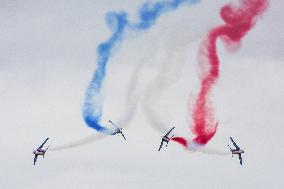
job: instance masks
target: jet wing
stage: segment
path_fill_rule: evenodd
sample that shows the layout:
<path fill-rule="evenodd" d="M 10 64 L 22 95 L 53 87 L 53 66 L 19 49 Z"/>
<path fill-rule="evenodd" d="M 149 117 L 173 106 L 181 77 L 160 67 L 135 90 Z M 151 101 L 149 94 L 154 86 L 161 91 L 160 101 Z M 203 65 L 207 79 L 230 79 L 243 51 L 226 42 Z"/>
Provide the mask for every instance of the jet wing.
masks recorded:
<path fill-rule="evenodd" d="M 114 126 L 119 129 L 119 127 L 110 120 L 108 121 Z"/>
<path fill-rule="evenodd" d="M 162 139 L 159 149 L 157 150 L 160 151 L 163 145 L 163 141 L 164 142 Z"/>
<path fill-rule="evenodd" d="M 39 150 L 42 148 L 49 138 L 46 138 L 44 142 L 36 149 Z"/>
<path fill-rule="evenodd" d="M 126 139 L 123 133 L 121 132 L 120 132 L 123 138 L 126 140 Z"/>
<path fill-rule="evenodd" d="M 167 132 L 165 136 L 167 136 L 171 133 L 174 128 L 175 130 L 175 127 L 172 127 L 170 131 Z"/>
<path fill-rule="evenodd" d="M 238 151 L 240 149 L 237 145 L 232 138 L 231 136 L 230 139 L 231 140 L 233 144 L 236 148 Z"/>
<path fill-rule="evenodd" d="M 38 155 L 35 155 L 34 160 L 34 166 L 37 160 Z"/>
<path fill-rule="evenodd" d="M 242 159 L 241 154 L 238 154 L 240 162 L 241 166 L 242 164 Z"/>

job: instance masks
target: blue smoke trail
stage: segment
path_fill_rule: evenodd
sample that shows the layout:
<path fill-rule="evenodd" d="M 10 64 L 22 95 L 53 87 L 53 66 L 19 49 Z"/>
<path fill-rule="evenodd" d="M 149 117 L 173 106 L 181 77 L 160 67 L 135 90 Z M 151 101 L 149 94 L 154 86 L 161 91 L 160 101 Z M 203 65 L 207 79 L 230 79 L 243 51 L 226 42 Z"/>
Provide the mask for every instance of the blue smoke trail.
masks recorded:
<path fill-rule="evenodd" d="M 97 48 L 98 57 L 97 62 L 98 65 L 90 82 L 85 95 L 85 99 L 83 107 L 83 114 L 84 120 L 88 126 L 95 129 L 99 132 L 109 135 L 113 134 L 115 132 L 113 130 L 106 127 L 99 123 L 101 121 L 102 113 L 102 101 L 101 90 L 103 82 L 106 72 L 106 67 L 110 57 L 113 53 L 113 49 L 122 41 L 124 34 L 127 28 L 136 31 L 145 31 L 155 24 L 156 20 L 164 13 L 177 9 L 181 5 L 186 2 L 190 4 L 194 4 L 200 1 L 198 0 L 170 0 L 166 1 L 160 1 L 155 3 L 147 2 L 142 5 L 138 12 L 139 18 L 138 23 L 130 23 L 127 17 L 127 13 L 123 12 L 115 13 L 117 12 L 109 12 L 106 17 L 106 21 L 109 27 L 113 32 L 110 38 L 106 41 L 100 44 Z"/>

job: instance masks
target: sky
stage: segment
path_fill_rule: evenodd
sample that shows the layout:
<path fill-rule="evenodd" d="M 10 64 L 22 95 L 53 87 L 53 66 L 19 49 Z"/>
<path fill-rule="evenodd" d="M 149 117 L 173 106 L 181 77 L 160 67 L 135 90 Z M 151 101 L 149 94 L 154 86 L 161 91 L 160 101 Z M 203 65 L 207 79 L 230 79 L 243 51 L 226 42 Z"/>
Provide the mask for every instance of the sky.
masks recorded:
<path fill-rule="evenodd" d="M 177 9 L 163 13 L 150 28 L 144 31 L 127 31 L 125 36 L 115 48 L 109 60 L 101 93 L 103 97 L 102 121 L 106 126 L 109 119 L 121 126 L 126 136 L 126 142 L 119 136 L 104 136 L 86 125 L 82 114 L 85 94 L 89 83 L 97 66 L 97 46 L 110 37 L 111 32 L 106 23 L 105 16 L 110 11 L 126 11 L 131 22 L 137 21 L 137 11 L 144 1 L 140 0 L 128 0 L 122 1 L 110 0 L 102 1 L 96 0 L 70 1 L 0 0 L 0 129 L 0 145 L 2 153 L 0 157 L 0 188 L 18 189 L 49 188 L 179 188 L 183 189 L 188 188 L 279 188 L 284 184 L 282 179 L 284 171 L 282 164 L 284 153 L 282 135 L 284 131 L 284 100 L 284 53 L 284 25 L 282 14 L 284 2 L 280 0 L 272 0 L 267 10 L 243 39 L 238 50 L 232 52 L 228 51 L 220 39 L 217 43 L 218 53 L 220 61 L 220 77 L 211 92 L 210 97 L 219 126 L 216 134 L 200 152 L 190 152 L 175 142 L 170 142 L 168 147 L 158 152 L 161 137 L 170 127 L 175 126 L 175 135 L 192 138 L 191 121 L 188 115 L 188 107 L 192 107 L 196 95 L 200 87 L 198 64 L 198 52 L 201 44 L 210 29 L 223 23 L 219 15 L 220 8 L 228 2 L 238 3 L 232 0 L 201 1 L 195 4 L 184 4 Z M 232 158 L 227 146 L 231 135 L 245 151 L 243 155 L 243 166 L 239 165 L 238 157 Z M 33 149 L 37 148 L 46 137 L 49 137 L 50 151 L 47 151 L 45 158 L 39 157 L 36 167 L 33 163 Z"/>

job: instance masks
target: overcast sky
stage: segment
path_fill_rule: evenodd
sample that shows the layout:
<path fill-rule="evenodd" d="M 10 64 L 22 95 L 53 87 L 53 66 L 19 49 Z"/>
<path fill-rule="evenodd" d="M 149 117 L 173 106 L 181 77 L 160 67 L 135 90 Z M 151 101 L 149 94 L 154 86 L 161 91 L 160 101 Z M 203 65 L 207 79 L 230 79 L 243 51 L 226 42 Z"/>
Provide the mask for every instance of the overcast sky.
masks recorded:
<path fill-rule="evenodd" d="M 129 13 L 130 20 L 135 21 L 138 9 L 145 1 L 137 0 L 100 0 L 67 1 L 63 0 L 25 0 L 0 0 L 0 147 L 2 152 L 0 158 L 0 187 L 12 189 L 53 188 L 172 188 L 282 188 L 284 172 L 282 164 L 284 153 L 282 137 L 284 130 L 284 98 L 284 22 L 282 14 L 284 6 L 284 2 L 280 0 L 271 1 L 270 7 L 258 21 L 255 26 L 242 41 L 242 45 L 236 53 L 228 52 L 222 44 L 218 41 L 218 52 L 220 56 L 220 78 L 212 93 L 211 100 L 220 126 L 216 135 L 206 148 L 209 153 L 189 153 L 177 144 L 172 143 L 160 153 L 156 152 L 162 134 L 148 120 L 143 108 L 143 99 L 154 78 L 165 69 L 177 71 L 163 77 L 173 84 L 161 92 L 162 96 L 153 106 L 158 113 L 156 118 L 163 122 L 176 126 L 177 133 L 183 136 L 191 136 L 188 121 L 188 105 L 196 94 L 199 88 L 197 69 L 197 54 L 200 43 L 210 28 L 221 23 L 218 10 L 229 0 L 205 1 L 195 5 L 185 5 L 176 10 L 162 15 L 150 30 L 140 33 L 133 33 L 122 42 L 110 60 L 103 89 L 104 100 L 103 119 L 117 121 L 128 115 L 134 116 L 131 122 L 124 129 L 128 141 L 115 136 L 98 140 L 86 138 L 97 134 L 95 130 L 88 128 L 82 119 L 82 106 L 86 89 L 96 66 L 96 49 L 99 43 L 107 39 L 111 33 L 105 22 L 105 14 L 110 11 L 125 11 Z M 63 150 L 47 152 L 45 159 L 39 157 L 37 166 L 33 166 L 33 151 L 46 137 L 50 137 L 49 145 L 53 148 L 71 144 L 79 140 L 86 139 L 88 144 Z M 233 136 L 244 150 L 244 165 L 240 167 L 237 157 L 231 158 L 230 154 L 217 156 L 216 153 L 227 153 L 228 136 Z M 138 78 L 134 88 L 130 87 L 135 75 Z M 129 91 L 133 91 L 128 98 L 135 102 L 124 100 Z M 136 111 L 132 115 L 127 110 Z M 171 80 L 174 74 L 177 80 Z M 172 66 L 166 68 L 166 63 Z"/>

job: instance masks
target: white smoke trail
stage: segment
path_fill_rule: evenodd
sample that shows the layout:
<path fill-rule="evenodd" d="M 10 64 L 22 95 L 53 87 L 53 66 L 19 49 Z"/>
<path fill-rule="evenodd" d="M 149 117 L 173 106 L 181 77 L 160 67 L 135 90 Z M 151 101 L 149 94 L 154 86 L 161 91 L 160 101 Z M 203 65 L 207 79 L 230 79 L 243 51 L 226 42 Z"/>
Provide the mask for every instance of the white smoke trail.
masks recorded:
<path fill-rule="evenodd" d="M 125 111 L 122 115 L 118 120 L 116 120 L 117 125 L 122 126 L 120 127 L 126 128 L 129 124 L 136 112 L 136 111 L 139 98 L 138 92 L 139 94 L 138 85 L 136 85 L 136 84 L 138 80 L 138 73 L 141 69 L 141 65 L 139 63 L 138 65 L 133 73 L 131 82 L 127 91 L 126 97 L 126 101 L 125 105 L 126 107 Z M 55 147 L 50 150 L 52 151 L 56 151 L 61 150 L 78 147 L 86 144 L 94 142 L 101 139 L 106 138 L 106 135 L 105 135 L 98 133 L 95 135 L 91 135 L 87 137 L 81 139 L 64 145 Z"/>
<path fill-rule="evenodd" d="M 91 135 L 82 139 L 80 139 L 80 140 L 65 144 L 64 145 L 56 146 L 50 149 L 50 151 L 58 151 L 67 149 L 72 148 L 78 147 L 86 144 L 94 142 L 101 139 L 105 138 L 105 135 L 97 133 L 96 135 Z"/>
<path fill-rule="evenodd" d="M 206 154 L 213 155 L 224 156 L 232 154 L 229 152 L 227 152 L 215 149 L 203 148 L 198 149 L 196 152 L 200 152 Z"/>
<path fill-rule="evenodd" d="M 160 71 L 146 93 L 143 99 L 143 109 L 155 129 L 164 132 L 168 129 L 168 123 L 164 122 L 159 118 L 158 111 L 154 106 L 156 99 L 160 96 L 163 91 L 175 83 L 180 78 L 182 69 L 185 63 L 186 55 L 186 46 L 193 41 L 198 38 L 203 33 L 198 31 L 205 28 L 195 28 L 191 32 L 186 29 L 177 30 L 174 26 L 171 31 L 167 31 L 165 40 L 167 41 L 161 48 L 157 48 L 155 42 L 147 46 L 149 49 L 145 55 L 142 59 L 141 62 L 137 62 L 137 65 L 132 75 L 130 84 L 126 94 L 125 110 L 119 119 L 113 121 L 121 127 L 126 128 L 129 124 L 135 113 L 140 99 L 142 91 L 139 87 L 139 76 L 142 69 L 146 62 L 154 57 L 156 53 L 156 49 L 164 49 L 165 51 L 166 57 L 164 57 Z M 60 150 L 76 147 L 96 141 L 105 137 L 99 134 L 89 136 L 77 141 L 61 146 L 55 147 L 51 150 L 61 149 Z M 182 34 L 178 32 L 182 30 Z M 190 33 L 194 31 L 194 34 Z"/>
<path fill-rule="evenodd" d="M 214 149 L 211 147 L 212 148 L 205 147 L 205 145 L 195 143 L 193 140 L 190 140 L 188 148 L 189 151 L 194 152 L 198 152 L 206 154 L 222 156 L 226 155 L 230 155 L 231 153 L 227 151 L 222 150 Z"/>
<path fill-rule="evenodd" d="M 188 56 L 189 46 L 193 43 L 201 39 L 202 36 L 205 35 L 209 28 L 214 24 L 213 20 L 209 22 L 207 14 L 206 17 L 198 14 L 200 9 L 206 9 L 209 2 L 205 2 L 201 1 L 198 5 L 194 6 L 189 12 L 185 13 L 186 17 L 178 17 L 177 20 L 176 25 L 171 24 L 171 26 L 163 28 L 164 39 L 163 41 L 164 43 L 160 49 L 164 56 L 160 59 L 161 65 L 160 69 L 158 73 L 152 82 L 147 89 L 144 96 L 143 101 L 143 106 L 142 108 L 144 113 L 150 122 L 152 127 L 158 131 L 163 133 L 168 131 L 170 127 L 169 124 L 169 120 L 165 119 L 165 116 L 161 117 L 161 115 L 167 115 L 167 110 L 159 108 L 157 103 L 162 94 L 170 87 L 174 85 L 180 79 L 184 65 L 187 63 L 186 60 Z M 214 11 L 209 14 L 213 14 Z"/>
<path fill-rule="evenodd" d="M 150 123 L 153 128 L 159 132 L 166 133 L 170 129 L 171 125 L 169 125 L 170 121 L 170 115 L 167 114 L 167 110 L 159 107 L 158 102 L 164 91 L 176 83 L 181 77 L 183 68 L 186 62 L 187 49 L 186 46 L 193 42 L 197 40 L 201 37 L 201 33 L 191 34 L 193 33 L 187 35 L 182 38 L 177 38 L 171 34 L 176 35 L 174 32 L 170 32 L 170 35 L 166 35 L 166 42 L 161 49 L 164 50 L 164 56 L 161 60 L 161 65 L 160 69 L 158 73 L 154 79 L 150 84 L 146 91 L 143 99 L 142 104 L 143 111 Z M 190 140 L 190 147 L 189 151 L 194 152 L 198 152 L 206 154 L 217 155 L 222 156 L 231 154 L 225 151 L 214 149 L 208 148 L 204 146 L 194 145 L 194 142 Z M 168 116 L 160 116 L 162 115 L 166 115 Z"/>
<path fill-rule="evenodd" d="M 125 100 L 125 110 L 121 115 L 115 122 L 116 124 L 124 129 L 128 127 L 130 123 L 136 112 L 139 100 L 140 100 L 142 92 L 142 90 L 139 84 L 139 76 L 142 69 L 145 63 L 154 56 L 155 56 L 156 50 L 156 45 L 152 45 L 147 51 L 140 61 L 136 63 L 137 65 L 134 70 L 132 74 L 129 86 L 126 93 Z M 79 147 L 83 145 L 88 144 L 105 138 L 108 136 L 98 133 L 97 133 L 86 137 L 85 137 L 76 141 L 59 146 L 54 146 L 56 147 L 51 148 L 51 151 L 56 151 L 63 150 L 71 148 Z"/>
<path fill-rule="evenodd" d="M 198 39 L 197 35 L 191 34 L 187 35 L 184 39 L 184 36 L 180 38 L 176 37 L 176 33 L 170 31 L 169 34 L 165 35 L 166 39 L 166 44 L 163 45 L 164 48 L 160 48 L 165 52 L 162 54 L 166 55 L 161 59 L 161 65 L 160 69 L 158 73 L 152 82 L 147 89 L 144 96 L 143 101 L 143 109 L 144 113 L 150 122 L 151 126 L 158 131 L 164 133 L 168 131 L 170 126 L 169 125 L 169 119 L 165 119 L 165 117 L 161 117 L 161 113 L 167 113 L 165 109 L 161 109 L 157 104 L 158 101 L 165 90 L 170 87 L 179 80 L 182 74 L 182 69 L 186 62 L 186 50 L 188 49 L 185 47 L 197 39 Z"/>

